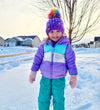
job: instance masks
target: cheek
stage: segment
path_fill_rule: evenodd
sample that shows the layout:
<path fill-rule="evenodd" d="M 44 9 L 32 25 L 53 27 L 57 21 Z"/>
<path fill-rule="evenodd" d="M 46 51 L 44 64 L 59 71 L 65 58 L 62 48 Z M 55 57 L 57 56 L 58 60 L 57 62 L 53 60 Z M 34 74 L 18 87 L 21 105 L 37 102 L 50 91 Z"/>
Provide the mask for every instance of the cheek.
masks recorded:
<path fill-rule="evenodd" d="M 50 34 L 48 34 L 49 39 L 52 35 Z"/>
<path fill-rule="evenodd" d="M 52 39 L 53 38 L 52 35 L 47 36 L 50 38 L 48 39 Z"/>
<path fill-rule="evenodd" d="M 61 38 L 63 36 L 62 33 L 58 36 Z"/>
<path fill-rule="evenodd" d="M 63 36 L 62 32 L 59 32 L 59 36 Z"/>

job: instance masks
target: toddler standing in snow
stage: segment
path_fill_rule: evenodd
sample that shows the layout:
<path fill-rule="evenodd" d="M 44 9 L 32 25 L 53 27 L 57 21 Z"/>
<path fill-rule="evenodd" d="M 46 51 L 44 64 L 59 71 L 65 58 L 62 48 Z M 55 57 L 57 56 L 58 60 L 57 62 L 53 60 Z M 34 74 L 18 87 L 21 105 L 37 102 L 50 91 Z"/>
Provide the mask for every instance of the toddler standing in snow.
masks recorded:
<path fill-rule="evenodd" d="M 53 106 L 54 110 L 65 110 L 64 103 L 65 98 L 64 97 L 65 79 L 66 74 L 68 69 L 70 76 L 71 74 L 70 82 L 71 88 L 75 88 L 76 87 L 77 79 L 77 70 L 75 62 L 75 55 L 73 50 L 70 44 L 69 43 L 67 36 L 64 36 L 64 27 L 63 22 L 61 18 L 61 16 L 58 10 L 56 9 L 52 9 L 48 16 L 49 18 L 49 19 L 46 26 L 46 32 L 48 36 L 44 43 L 40 45 L 35 56 L 31 70 L 31 75 L 30 73 L 29 79 L 30 83 L 33 83 L 34 80 L 35 82 L 36 72 L 40 69 L 42 76 L 40 83 L 40 90 L 38 100 L 38 106 L 39 110 L 49 110 L 49 108 L 51 96 L 53 96 Z"/>

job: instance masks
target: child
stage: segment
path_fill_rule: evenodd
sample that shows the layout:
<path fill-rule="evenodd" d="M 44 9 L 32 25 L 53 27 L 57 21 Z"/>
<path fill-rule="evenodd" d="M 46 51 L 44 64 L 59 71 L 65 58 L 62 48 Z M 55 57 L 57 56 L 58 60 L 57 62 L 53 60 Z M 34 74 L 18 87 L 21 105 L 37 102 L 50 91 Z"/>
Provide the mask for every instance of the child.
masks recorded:
<path fill-rule="evenodd" d="M 40 90 L 38 100 L 38 104 L 39 110 L 49 110 L 49 108 L 51 96 L 53 96 L 53 106 L 54 110 L 65 110 L 64 103 L 64 95 L 65 81 L 65 77 L 68 69 L 70 76 L 71 74 L 70 82 L 71 88 L 75 88 L 76 87 L 77 79 L 77 70 L 75 62 L 75 55 L 70 44 L 69 43 L 68 38 L 65 36 L 63 36 L 64 32 L 64 27 L 63 22 L 61 18 L 61 16 L 58 10 L 56 9 L 52 9 L 48 16 L 49 18 L 49 19 L 46 26 L 46 32 L 48 36 L 48 37 L 43 44 L 41 44 L 35 56 L 33 64 L 31 70 L 32 70 L 30 75 L 29 78 L 30 83 L 32 83 L 35 81 L 36 73 L 39 69 L 39 67 L 42 75 L 42 77 L 40 83 Z"/>

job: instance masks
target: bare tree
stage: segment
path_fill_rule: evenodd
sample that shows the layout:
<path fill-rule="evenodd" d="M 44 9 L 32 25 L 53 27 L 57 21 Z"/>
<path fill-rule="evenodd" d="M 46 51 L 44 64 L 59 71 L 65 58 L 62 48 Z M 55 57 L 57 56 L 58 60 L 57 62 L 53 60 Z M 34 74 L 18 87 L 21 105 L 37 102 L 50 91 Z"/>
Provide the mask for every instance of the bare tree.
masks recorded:
<path fill-rule="evenodd" d="M 36 0 L 38 1 L 34 1 L 38 3 L 38 5 L 33 5 L 42 11 L 47 11 L 48 9 L 55 8 L 59 9 L 62 15 L 62 18 L 64 22 L 65 27 L 65 31 L 68 36 L 70 43 L 70 44 L 73 43 L 80 41 L 84 36 L 97 22 L 98 21 L 100 20 L 100 1 L 98 0 L 38 0 L 40 1 Z"/>

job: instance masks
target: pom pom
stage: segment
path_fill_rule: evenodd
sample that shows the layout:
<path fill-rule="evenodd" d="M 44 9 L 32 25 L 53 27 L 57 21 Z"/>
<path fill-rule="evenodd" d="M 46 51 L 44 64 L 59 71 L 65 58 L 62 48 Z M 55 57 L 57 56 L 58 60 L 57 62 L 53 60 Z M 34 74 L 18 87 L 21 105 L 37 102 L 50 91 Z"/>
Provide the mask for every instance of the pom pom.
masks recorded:
<path fill-rule="evenodd" d="M 55 9 L 52 9 L 48 15 L 48 18 L 51 19 L 57 17 L 57 18 L 61 18 L 61 16 L 59 10 Z"/>

